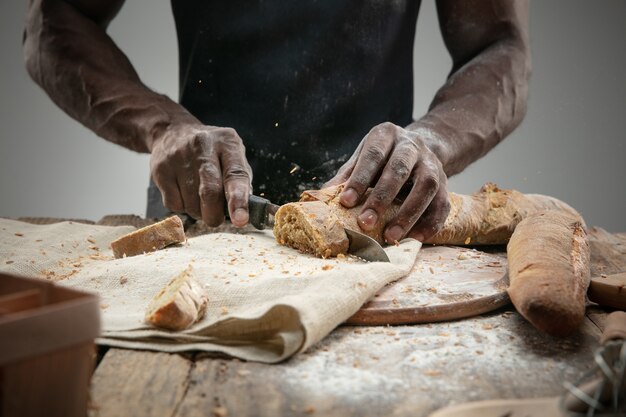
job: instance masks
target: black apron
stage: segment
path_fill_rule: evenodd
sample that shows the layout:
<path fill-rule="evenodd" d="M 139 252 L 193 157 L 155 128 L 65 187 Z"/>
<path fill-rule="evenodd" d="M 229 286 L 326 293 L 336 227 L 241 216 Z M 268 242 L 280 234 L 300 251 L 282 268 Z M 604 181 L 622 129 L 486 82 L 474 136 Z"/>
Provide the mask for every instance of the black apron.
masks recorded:
<path fill-rule="evenodd" d="M 374 125 L 387 121 L 403 126 L 412 122 L 413 94 L 413 47 L 415 28 L 420 2 L 405 0 L 311 0 L 286 1 L 270 0 L 195 1 L 171 0 L 178 36 L 180 75 L 180 103 L 204 124 L 235 128 L 246 146 L 246 156 L 253 169 L 253 190 L 278 204 L 297 199 L 301 191 L 318 187 L 332 176 L 354 151 L 358 144 Z"/>

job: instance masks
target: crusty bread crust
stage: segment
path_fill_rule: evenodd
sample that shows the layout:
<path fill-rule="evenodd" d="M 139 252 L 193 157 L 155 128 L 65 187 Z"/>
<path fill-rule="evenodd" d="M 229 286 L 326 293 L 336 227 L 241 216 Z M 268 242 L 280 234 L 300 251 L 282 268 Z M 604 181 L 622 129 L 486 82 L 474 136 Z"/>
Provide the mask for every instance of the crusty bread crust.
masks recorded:
<path fill-rule="evenodd" d="M 159 250 L 176 243 L 183 243 L 186 241 L 182 220 L 177 216 L 171 216 L 163 221 L 150 225 L 132 232 L 119 238 L 111 243 L 111 247 L 115 258 L 129 257 L 139 255 L 148 252 Z"/>
<path fill-rule="evenodd" d="M 518 224 L 507 246 L 510 286 L 508 292 L 517 310 L 538 329 L 555 336 L 565 336 L 573 332 L 584 321 L 586 294 L 590 281 L 590 251 L 586 233 L 581 218 L 562 211 L 551 210 L 531 214 Z"/>
<path fill-rule="evenodd" d="M 170 281 L 153 299 L 147 309 L 145 318 L 146 322 L 156 327 L 177 331 L 184 330 L 202 318 L 207 307 L 208 299 L 204 290 L 192 275 L 192 270 L 190 266 Z"/>
<path fill-rule="evenodd" d="M 439 244 L 461 245 L 465 244 L 480 245 L 506 244 L 510 238 L 518 223 L 530 215 L 539 211 L 550 210 L 556 210 L 578 216 L 577 212 L 566 203 L 549 196 L 534 194 L 524 194 L 514 190 L 499 189 L 495 184 L 487 183 L 477 192 L 471 195 L 464 195 L 449 193 L 449 198 L 451 205 L 451 210 L 442 228 L 439 232 L 424 243 Z"/>

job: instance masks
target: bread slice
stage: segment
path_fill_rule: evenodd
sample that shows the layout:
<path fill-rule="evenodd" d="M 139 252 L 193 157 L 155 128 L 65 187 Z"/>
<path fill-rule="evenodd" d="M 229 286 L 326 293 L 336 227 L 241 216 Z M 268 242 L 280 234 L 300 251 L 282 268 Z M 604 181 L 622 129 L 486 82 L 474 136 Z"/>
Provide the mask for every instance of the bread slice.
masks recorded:
<path fill-rule="evenodd" d="M 294 202 L 281 206 L 275 216 L 274 234 L 279 243 L 323 258 L 333 257 L 347 252 L 349 244 L 343 225 L 333 213 L 332 208 L 322 201 Z"/>
<path fill-rule="evenodd" d="M 203 317 L 207 306 L 208 300 L 205 290 L 200 283 L 196 281 L 192 274 L 192 268 L 190 266 L 175 277 L 153 298 L 146 311 L 145 318 L 146 322 L 156 327 L 177 331 L 183 330 L 189 327 Z"/>
<path fill-rule="evenodd" d="M 182 220 L 177 216 L 171 216 L 163 221 L 150 225 L 132 232 L 119 238 L 111 243 L 111 247 L 115 258 L 129 257 L 139 255 L 148 252 L 159 250 L 176 243 L 183 243 L 186 241 Z"/>

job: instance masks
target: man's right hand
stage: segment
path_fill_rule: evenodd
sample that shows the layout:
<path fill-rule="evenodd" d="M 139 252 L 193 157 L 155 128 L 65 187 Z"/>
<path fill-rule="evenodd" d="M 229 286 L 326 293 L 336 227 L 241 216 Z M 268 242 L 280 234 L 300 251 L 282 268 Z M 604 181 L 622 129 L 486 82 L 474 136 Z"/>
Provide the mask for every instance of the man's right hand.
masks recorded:
<path fill-rule="evenodd" d="M 231 222 L 237 227 L 244 227 L 249 220 L 248 205 L 248 197 L 251 192 L 252 171 L 245 157 L 245 148 L 241 139 L 235 130 L 231 128 L 215 127 L 198 124 L 171 125 L 152 142 L 150 166 L 152 178 L 162 193 L 164 206 L 175 212 L 184 212 L 197 219 L 202 219 L 208 226 L 217 226 L 224 221 L 224 196 L 227 199 Z"/>

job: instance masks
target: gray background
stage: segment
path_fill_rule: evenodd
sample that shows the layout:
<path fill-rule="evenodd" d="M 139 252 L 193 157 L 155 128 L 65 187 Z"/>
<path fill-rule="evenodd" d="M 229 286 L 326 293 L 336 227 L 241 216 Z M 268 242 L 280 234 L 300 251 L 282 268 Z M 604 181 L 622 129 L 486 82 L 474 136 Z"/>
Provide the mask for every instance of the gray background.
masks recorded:
<path fill-rule="evenodd" d="M 528 113 L 522 125 L 490 154 L 450 181 L 450 190 L 466 193 L 474 191 L 487 181 L 496 182 L 502 187 L 552 195 L 568 202 L 583 214 L 588 223 L 616 232 L 626 232 L 626 194 L 623 180 L 626 176 L 626 150 L 624 144 L 626 125 L 626 16 L 626 0 L 587 1 L 586 0 L 535 1 L 531 5 L 531 31 L 533 67 Z M 0 1 L 0 42 L 2 49 L 0 80 L 0 216 L 50 216 L 98 219 L 106 213 L 143 214 L 145 209 L 145 192 L 149 175 L 147 155 L 139 155 L 102 140 L 61 112 L 28 77 L 24 68 L 21 49 L 22 26 L 27 1 Z M 110 27 L 109 33 L 127 54 L 148 87 L 177 98 L 177 59 L 175 30 L 168 0 L 129 0 Z M 415 116 L 422 114 L 449 71 L 450 61 L 439 34 L 433 0 L 424 0 L 419 20 L 416 42 Z"/>

